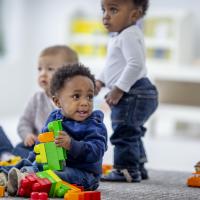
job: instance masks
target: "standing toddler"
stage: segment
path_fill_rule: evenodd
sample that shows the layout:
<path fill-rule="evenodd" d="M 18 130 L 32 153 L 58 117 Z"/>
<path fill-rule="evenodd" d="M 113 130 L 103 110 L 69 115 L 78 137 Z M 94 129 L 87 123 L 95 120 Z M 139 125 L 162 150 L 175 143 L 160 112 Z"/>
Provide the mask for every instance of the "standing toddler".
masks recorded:
<path fill-rule="evenodd" d="M 147 71 L 145 61 L 145 51 L 143 34 L 136 24 L 137 21 L 144 16 L 148 7 L 148 0 L 102 0 L 101 2 L 103 14 L 103 24 L 110 34 L 110 40 L 108 46 L 105 67 L 96 81 L 96 94 L 105 86 L 111 90 L 105 97 L 106 102 L 108 103 L 111 109 L 111 117 L 113 133 L 110 139 L 112 144 L 114 145 L 114 170 L 110 173 L 102 177 L 102 181 L 116 181 L 139 182 L 143 179 L 147 179 L 148 175 L 147 171 L 144 167 L 144 164 L 147 160 L 145 150 L 142 142 L 142 138 L 145 134 L 146 130 L 144 126 L 145 123 L 156 109 L 158 104 L 158 96 L 156 88 L 147 77 Z"/>

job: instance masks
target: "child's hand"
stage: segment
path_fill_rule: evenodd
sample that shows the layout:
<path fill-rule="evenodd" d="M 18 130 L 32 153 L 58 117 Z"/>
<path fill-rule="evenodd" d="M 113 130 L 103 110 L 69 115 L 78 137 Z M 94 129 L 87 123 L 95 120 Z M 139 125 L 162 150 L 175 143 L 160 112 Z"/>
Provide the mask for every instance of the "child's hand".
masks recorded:
<path fill-rule="evenodd" d="M 102 81 L 96 80 L 95 83 L 96 87 L 95 88 L 95 95 L 99 95 L 98 94 L 103 86 L 104 86 L 104 83 L 100 82 Z"/>
<path fill-rule="evenodd" d="M 26 137 L 24 141 L 24 145 L 28 147 L 30 147 L 34 145 L 37 140 L 37 136 L 32 133 L 29 133 Z"/>
<path fill-rule="evenodd" d="M 60 130 L 59 135 L 60 136 L 56 137 L 55 142 L 56 146 L 62 147 L 68 150 L 70 149 L 71 139 L 71 138 L 66 132 L 62 131 L 61 132 Z"/>
<path fill-rule="evenodd" d="M 117 104 L 123 95 L 124 92 L 120 89 L 116 87 L 114 87 L 105 97 L 106 101 L 108 104 L 108 105 L 112 106 Z"/>

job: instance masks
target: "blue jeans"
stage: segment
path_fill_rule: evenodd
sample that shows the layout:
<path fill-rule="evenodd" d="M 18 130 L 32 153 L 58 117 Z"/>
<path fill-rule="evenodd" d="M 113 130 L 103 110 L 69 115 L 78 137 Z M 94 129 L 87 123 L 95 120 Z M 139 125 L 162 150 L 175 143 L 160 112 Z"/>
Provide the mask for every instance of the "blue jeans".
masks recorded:
<path fill-rule="evenodd" d="M 142 137 L 145 135 L 146 129 L 144 126 L 145 123 L 156 109 L 158 105 L 158 93 L 156 87 L 152 85 L 148 78 L 142 78 L 133 85 L 128 93 L 125 93 L 116 106 L 111 107 L 111 119 L 112 123 L 113 133 L 110 139 L 111 142 L 114 146 L 114 168 L 119 169 L 139 170 L 140 164 L 144 164 L 147 160 L 147 159 L 143 143 L 142 142 Z"/>
<path fill-rule="evenodd" d="M 11 153 L 14 155 L 19 156 L 22 158 L 26 158 L 30 155 L 28 154 L 33 151 L 34 145 L 30 147 L 25 146 L 23 142 L 19 142 L 21 143 L 17 144 L 15 148 L 14 147 Z"/>
<path fill-rule="evenodd" d="M 0 155 L 5 152 L 9 152 L 12 153 L 13 147 L 13 146 L 8 138 L 5 133 L 2 127 L 0 125 Z"/>
<path fill-rule="evenodd" d="M 17 145 L 15 146 L 17 147 L 13 147 L 13 146 L 5 133 L 2 128 L 1 126 L 0 129 L 0 155 L 5 152 L 8 152 L 14 155 L 19 156 L 22 158 L 26 158 L 28 157 L 30 152 L 33 151 L 34 144 L 32 147 L 28 147 L 24 146 L 24 143 L 22 142 Z"/>
<path fill-rule="evenodd" d="M 99 176 L 95 176 L 91 173 L 75 168 L 67 167 L 63 167 L 65 168 L 61 171 L 54 171 L 61 179 L 72 184 L 76 184 L 84 187 L 85 190 L 95 190 L 97 189 L 99 185 L 99 181 L 100 177 Z"/>

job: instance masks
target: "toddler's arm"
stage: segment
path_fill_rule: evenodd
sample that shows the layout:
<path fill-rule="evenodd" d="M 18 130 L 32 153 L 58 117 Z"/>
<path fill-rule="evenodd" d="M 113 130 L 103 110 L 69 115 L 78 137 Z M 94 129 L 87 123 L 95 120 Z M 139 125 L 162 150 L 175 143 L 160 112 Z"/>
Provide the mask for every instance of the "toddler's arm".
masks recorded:
<path fill-rule="evenodd" d="M 21 117 L 20 118 L 17 128 L 18 135 L 19 135 L 24 142 L 25 142 L 26 137 L 30 134 L 34 134 L 34 122 L 36 113 L 35 112 L 35 104 L 34 95 L 29 101 Z"/>
<path fill-rule="evenodd" d="M 35 134 L 29 133 L 28 133 L 24 140 L 24 145 L 30 147 L 34 145 L 37 140 L 37 136 Z"/>
<path fill-rule="evenodd" d="M 105 85 L 102 81 L 98 80 L 95 81 L 95 87 L 96 85 L 95 90 L 95 95 L 99 95 L 98 94 L 102 88 L 102 87 L 106 86 Z"/>
<path fill-rule="evenodd" d="M 112 90 L 105 96 L 106 102 L 111 106 L 116 105 L 119 101 L 123 95 L 124 93 L 122 90 L 115 86 L 114 86 Z"/>

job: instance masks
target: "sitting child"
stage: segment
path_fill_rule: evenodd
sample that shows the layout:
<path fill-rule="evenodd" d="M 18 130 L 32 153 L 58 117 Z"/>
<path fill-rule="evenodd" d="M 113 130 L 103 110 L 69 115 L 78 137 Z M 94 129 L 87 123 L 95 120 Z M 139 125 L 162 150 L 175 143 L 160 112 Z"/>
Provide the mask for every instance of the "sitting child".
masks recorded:
<path fill-rule="evenodd" d="M 102 159 L 107 147 L 107 131 L 103 121 L 103 113 L 100 111 L 93 111 L 93 101 L 95 86 L 95 81 L 94 77 L 87 68 L 80 64 L 74 64 L 70 66 L 64 66 L 55 72 L 51 81 L 50 91 L 53 101 L 58 108 L 51 113 L 42 132 L 47 132 L 48 130 L 47 126 L 49 122 L 56 120 L 62 120 L 63 131 L 60 131 L 60 135 L 55 140 L 55 144 L 60 147 L 63 147 L 67 152 L 67 156 L 66 165 L 62 171 L 55 171 L 56 174 L 63 180 L 72 184 L 82 185 L 87 190 L 94 190 L 98 187 L 102 170 Z M 26 175 L 16 168 L 13 168 L 9 171 L 7 189 L 10 194 L 16 194 L 21 179 Z"/>
<path fill-rule="evenodd" d="M 23 141 L 14 148 L 5 134 L 0 130 L 0 152 L 1 160 L 5 160 L 9 159 L 14 155 L 19 156 L 23 158 L 27 158 L 30 151 L 32 151 L 35 143 L 37 139 L 37 136 L 40 132 L 49 114 L 56 108 L 51 99 L 49 89 L 50 85 L 50 81 L 54 72 L 60 67 L 66 64 L 71 64 L 78 63 L 78 57 L 75 51 L 74 51 L 69 47 L 65 45 L 56 45 L 45 48 L 40 54 L 38 61 L 38 83 L 42 90 L 35 93 L 30 99 L 24 110 L 23 114 L 20 118 L 17 129 L 18 133 L 22 140 Z"/>

